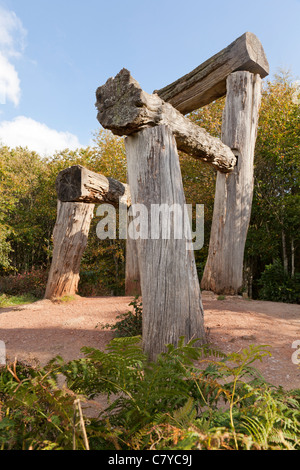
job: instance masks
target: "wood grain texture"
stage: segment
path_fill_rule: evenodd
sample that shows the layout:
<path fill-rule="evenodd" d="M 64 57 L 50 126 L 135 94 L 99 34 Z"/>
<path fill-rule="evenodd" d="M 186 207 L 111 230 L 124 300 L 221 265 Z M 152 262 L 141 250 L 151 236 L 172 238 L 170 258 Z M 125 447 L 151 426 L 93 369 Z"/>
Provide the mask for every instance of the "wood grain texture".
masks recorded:
<path fill-rule="evenodd" d="M 122 69 L 117 76 L 108 80 L 105 85 L 99 87 L 96 93 L 97 98 L 98 120 L 103 127 L 110 130 L 117 135 L 130 135 L 149 127 L 160 125 L 167 125 L 175 137 L 178 149 L 195 158 L 211 164 L 218 170 L 225 173 L 233 171 L 236 161 L 235 157 L 230 148 L 219 139 L 211 136 L 208 132 L 186 118 L 170 104 L 165 102 L 157 95 L 151 95 L 143 91 L 137 81 L 132 78 L 128 70 Z"/>
<path fill-rule="evenodd" d="M 225 143 L 235 150 L 238 157 L 238 163 L 232 175 L 217 174 L 215 199 L 208 257 L 201 284 L 202 289 L 215 291 L 215 293 L 232 295 L 239 293 L 243 282 L 243 262 L 245 245 L 251 213 L 253 190 L 253 174 L 254 154 L 261 96 L 261 79 L 259 75 L 255 75 L 248 72 L 235 72 L 227 78 L 227 94 L 223 120 L 223 139 Z"/>
<path fill-rule="evenodd" d="M 125 295 L 134 297 L 142 295 L 140 276 L 138 254 L 137 245 L 137 241 L 127 237 L 126 244 L 126 254 L 125 277 Z"/>
<path fill-rule="evenodd" d="M 225 95 L 226 93 L 226 79 L 233 71 L 248 71 L 254 74 L 258 74 L 263 78 L 269 74 L 269 65 L 261 43 L 253 33 L 247 32 L 227 47 L 181 78 L 161 89 L 155 91 L 163 100 L 170 103 L 183 114 L 189 113 Z"/>
<path fill-rule="evenodd" d="M 169 343 L 176 344 L 180 336 L 185 336 L 186 340 L 193 338 L 199 338 L 200 343 L 205 341 L 202 300 L 193 251 L 187 249 L 188 240 L 184 238 L 180 239 L 170 236 L 169 240 L 161 237 L 157 239 L 151 239 L 151 221 L 149 221 L 148 232 L 148 237 L 136 241 L 137 245 L 143 304 L 143 346 L 150 359 L 154 359 L 157 354 L 165 350 L 165 345 Z M 136 134 L 125 139 L 126 152 L 128 163 L 128 175 L 131 191 L 132 203 L 145 205 L 150 215 L 152 204 L 167 204 L 169 208 L 173 203 L 184 207 L 185 199 L 179 162 L 175 139 L 170 129 L 165 126 L 158 126 L 153 128 L 147 128 Z"/>
<path fill-rule="evenodd" d="M 94 204 L 65 202 L 65 203 L 58 201 L 57 218 L 53 234 L 53 240 L 54 246 L 51 266 L 48 279 L 45 295 L 46 299 L 60 298 L 67 295 L 75 295 L 78 289 L 80 265 L 82 256 L 87 244 L 89 230 L 94 210 Z"/>
<path fill-rule="evenodd" d="M 95 173 L 80 165 L 74 165 L 60 172 L 57 177 L 56 182 L 56 189 L 59 200 L 63 202 L 76 202 L 95 203 L 99 204 L 104 203 L 108 203 L 117 206 L 121 203 L 130 206 L 130 193 L 128 185 L 120 182 L 112 178 L 108 178 L 101 174 Z"/>

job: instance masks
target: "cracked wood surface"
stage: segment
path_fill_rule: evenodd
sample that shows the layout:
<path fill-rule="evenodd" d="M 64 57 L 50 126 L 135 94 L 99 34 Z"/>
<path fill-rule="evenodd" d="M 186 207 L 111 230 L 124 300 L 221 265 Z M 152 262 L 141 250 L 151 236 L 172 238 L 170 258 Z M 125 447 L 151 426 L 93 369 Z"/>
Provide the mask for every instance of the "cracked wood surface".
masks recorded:
<path fill-rule="evenodd" d="M 258 74 L 263 78 L 269 74 L 269 65 L 261 43 L 257 37 L 252 33 L 246 32 L 227 47 L 200 65 L 196 69 L 163 88 L 155 91 L 163 100 L 170 103 L 183 114 L 186 114 L 204 106 L 226 94 L 226 79 L 232 72 L 239 71 L 248 71 L 254 74 Z"/>
<path fill-rule="evenodd" d="M 230 148 L 219 139 L 211 136 L 208 132 L 197 125 L 184 116 L 169 103 L 164 102 L 157 94 L 151 95 L 142 90 L 138 82 L 132 78 L 128 70 L 123 69 L 113 78 L 108 79 L 106 83 L 97 89 L 96 95 L 97 99 L 96 106 L 98 110 L 97 119 L 103 127 L 110 130 L 115 134 L 121 136 L 134 134 L 146 128 L 161 125 L 168 126 L 175 137 L 178 149 L 195 158 L 211 164 L 218 170 L 225 173 L 233 171 L 236 163 L 236 158 Z"/>
<path fill-rule="evenodd" d="M 252 206 L 254 170 L 254 154 L 261 98 L 261 79 L 259 75 L 255 75 L 249 72 L 234 72 L 227 79 L 227 92 L 222 131 L 224 142 L 234 148 L 238 158 L 238 164 L 232 174 L 224 175 L 218 173 L 217 177 L 213 217 L 212 223 L 208 256 L 201 284 L 202 290 L 210 290 L 219 294 L 235 295 L 239 293 L 243 283 L 243 266 L 244 252 Z"/>
<path fill-rule="evenodd" d="M 56 182 L 56 187 L 58 199 L 63 202 L 76 202 L 95 203 L 99 204 L 104 203 L 109 203 L 118 207 L 120 203 L 130 206 L 131 202 L 130 197 L 130 191 L 128 185 L 112 178 L 108 178 L 101 174 L 95 173 L 80 165 L 74 165 L 60 172 L 57 177 Z"/>

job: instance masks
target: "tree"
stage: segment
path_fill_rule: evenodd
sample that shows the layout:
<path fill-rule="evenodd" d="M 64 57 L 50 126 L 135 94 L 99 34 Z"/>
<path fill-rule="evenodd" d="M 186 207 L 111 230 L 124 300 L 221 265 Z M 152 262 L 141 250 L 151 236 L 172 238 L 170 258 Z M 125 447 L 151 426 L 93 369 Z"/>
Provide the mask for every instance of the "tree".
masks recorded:
<path fill-rule="evenodd" d="M 47 258 L 47 251 L 52 230 L 51 217 L 49 210 L 49 204 L 45 204 L 45 194 L 49 188 L 47 164 L 35 153 L 22 148 L 10 149 L 4 146 L 0 150 L 0 162 L 1 172 L 0 195 L 1 203 L 0 216 L 2 238 L 5 231 L 5 244 L 12 249 L 6 252 L 6 260 L 1 263 L 4 270 L 10 268 L 16 271 L 30 270 L 34 264 L 43 264 Z"/>
<path fill-rule="evenodd" d="M 255 181 L 253 207 L 246 252 L 246 264 L 251 277 L 258 279 L 265 266 L 274 263 L 276 259 L 281 260 L 286 275 L 294 276 L 296 271 L 300 269 L 298 259 L 300 236 L 300 115 L 299 102 L 295 98 L 296 91 L 292 81 L 287 75 L 282 73 L 273 80 L 265 84 L 260 115 L 255 161 Z M 254 283 L 254 295 L 258 295 L 258 286 Z"/>

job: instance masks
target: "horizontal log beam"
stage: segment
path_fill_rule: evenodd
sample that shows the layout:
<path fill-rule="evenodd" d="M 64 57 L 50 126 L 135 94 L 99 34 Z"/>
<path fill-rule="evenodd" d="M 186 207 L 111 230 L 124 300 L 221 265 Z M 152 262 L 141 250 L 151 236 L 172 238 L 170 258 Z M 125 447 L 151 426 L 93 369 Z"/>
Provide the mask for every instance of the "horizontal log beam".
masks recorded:
<path fill-rule="evenodd" d="M 232 72 L 239 71 L 248 71 L 254 74 L 258 74 L 263 78 L 269 74 L 269 65 L 261 43 L 257 37 L 252 33 L 246 32 L 227 47 L 206 61 L 191 72 L 167 86 L 154 92 L 160 96 L 163 100 L 170 103 L 183 114 L 189 113 L 225 95 L 226 93 L 226 79 Z"/>
<path fill-rule="evenodd" d="M 112 178 L 108 178 L 100 174 L 98 174 L 87 169 L 80 165 L 74 165 L 60 172 L 57 177 L 56 182 L 56 188 L 58 199 L 62 202 L 68 202 L 103 203 L 110 203 L 118 208 L 119 202 L 126 204 L 129 208 L 131 204 L 129 186 L 118 181 Z"/>
<path fill-rule="evenodd" d="M 114 78 L 110 78 L 105 84 L 97 89 L 96 95 L 97 99 L 96 106 L 98 110 L 97 119 L 103 127 L 110 130 L 118 136 L 130 135 L 148 127 L 163 125 L 169 127 L 175 137 L 178 149 L 193 157 L 211 164 L 218 170 L 225 173 L 232 171 L 236 164 L 236 158 L 230 148 L 219 139 L 211 136 L 208 132 L 186 118 L 169 103 L 164 102 L 157 94 L 151 95 L 142 90 L 138 82 L 132 78 L 128 70 L 122 69 Z"/>

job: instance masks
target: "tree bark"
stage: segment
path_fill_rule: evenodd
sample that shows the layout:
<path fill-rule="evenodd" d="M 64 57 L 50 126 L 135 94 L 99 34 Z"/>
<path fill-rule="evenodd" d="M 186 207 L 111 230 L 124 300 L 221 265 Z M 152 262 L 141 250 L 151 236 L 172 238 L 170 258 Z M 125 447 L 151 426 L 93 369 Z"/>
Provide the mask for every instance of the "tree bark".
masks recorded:
<path fill-rule="evenodd" d="M 261 96 L 261 78 L 248 72 L 235 72 L 227 78 L 227 96 L 223 119 L 222 140 L 233 149 L 238 159 L 238 165 L 230 176 L 218 173 L 217 177 L 213 219 L 212 223 L 208 257 L 201 284 L 202 289 L 214 291 L 215 293 L 232 295 L 238 293 L 242 285 L 243 279 L 243 262 L 245 245 L 251 213 L 253 190 L 253 167 L 254 153 Z"/>
<path fill-rule="evenodd" d="M 157 95 L 151 95 L 143 91 L 137 81 L 132 78 L 128 70 L 122 69 L 115 78 L 110 78 L 104 85 L 98 88 L 96 94 L 97 98 L 98 120 L 103 127 L 110 130 L 115 134 L 120 136 L 133 134 L 145 128 L 160 125 L 167 125 L 174 135 L 176 140 L 178 149 L 195 158 L 211 164 L 218 170 L 225 173 L 232 171 L 236 163 L 236 159 L 230 148 L 219 139 L 211 136 L 208 132 L 186 118 L 170 104 L 165 102 Z"/>
<path fill-rule="evenodd" d="M 141 296 L 141 287 L 139 266 L 137 245 L 137 241 L 132 239 L 128 237 L 126 241 L 126 257 L 125 280 L 125 295 L 130 296 L 136 297 L 137 296 Z"/>
<path fill-rule="evenodd" d="M 57 219 L 53 234 L 53 241 L 54 245 L 52 261 L 45 294 L 46 299 L 60 298 L 67 295 L 75 295 L 78 289 L 80 265 L 82 256 L 87 244 L 89 230 L 93 214 L 94 208 L 93 204 L 67 202 L 65 203 L 58 201 Z"/>
<path fill-rule="evenodd" d="M 147 218 L 149 224 L 146 231 L 140 227 L 140 238 L 136 240 L 138 252 L 143 304 L 143 346 L 151 361 L 164 350 L 167 343 L 176 344 L 180 336 L 184 336 L 187 341 L 193 338 L 199 338 L 200 343 L 205 341 L 205 334 L 203 320 L 203 309 L 199 284 L 193 251 L 187 249 L 190 232 L 187 238 L 176 239 L 172 230 L 169 238 L 163 239 L 161 231 L 157 239 L 151 238 L 153 222 Z M 179 162 L 175 139 L 170 129 L 165 126 L 160 126 L 147 129 L 125 139 L 126 152 L 128 163 L 128 173 L 132 204 L 142 204 L 146 207 L 148 217 L 154 204 L 166 204 L 168 208 L 177 203 L 184 211 L 185 199 Z"/>
<path fill-rule="evenodd" d="M 225 95 L 226 93 L 226 79 L 232 73 L 239 70 L 248 71 L 254 74 L 258 74 L 263 78 L 269 74 L 269 65 L 261 43 L 253 33 L 247 32 L 227 47 L 200 65 L 190 73 L 161 89 L 155 91 L 163 100 L 170 103 L 183 114 L 189 113 Z"/>

